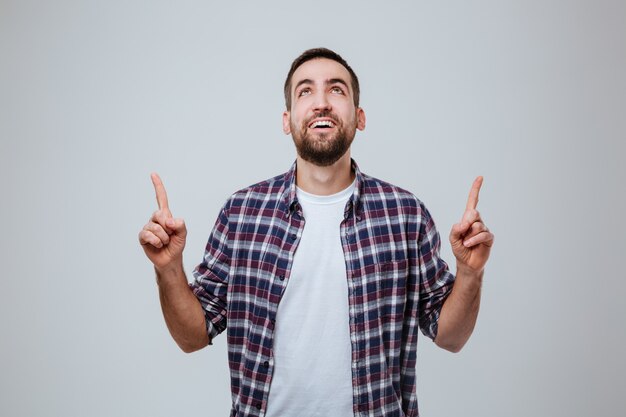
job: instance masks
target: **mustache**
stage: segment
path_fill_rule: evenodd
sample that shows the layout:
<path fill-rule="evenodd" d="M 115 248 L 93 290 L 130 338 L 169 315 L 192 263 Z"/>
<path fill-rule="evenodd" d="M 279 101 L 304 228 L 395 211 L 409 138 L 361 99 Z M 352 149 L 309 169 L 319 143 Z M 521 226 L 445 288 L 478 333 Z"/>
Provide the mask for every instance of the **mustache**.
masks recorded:
<path fill-rule="evenodd" d="M 329 118 L 335 122 L 335 124 L 339 125 L 340 123 L 338 116 L 330 111 L 323 111 L 315 114 L 309 118 L 305 121 L 304 126 L 308 126 L 314 119 L 321 118 Z"/>

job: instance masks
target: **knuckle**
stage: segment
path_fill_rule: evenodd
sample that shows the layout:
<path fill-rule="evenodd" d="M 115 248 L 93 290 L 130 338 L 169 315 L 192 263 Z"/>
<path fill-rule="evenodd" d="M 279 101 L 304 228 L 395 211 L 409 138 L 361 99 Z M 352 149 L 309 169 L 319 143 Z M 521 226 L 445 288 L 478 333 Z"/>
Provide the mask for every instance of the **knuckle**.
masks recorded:
<path fill-rule="evenodd" d="M 153 244 L 154 242 L 154 236 L 151 232 L 147 231 L 145 231 L 142 235 L 143 242 L 146 244 Z"/>
<path fill-rule="evenodd" d="M 154 243 L 152 241 L 152 235 L 150 232 L 144 231 L 140 234 L 139 238 L 142 245 L 150 244 Z"/>
<path fill-rule="evenodd" d="M 153 234 L 151 240 L 151 242 L 155 247 L 160 248 L 162 247 L 162 243 L 160 238 L 159 240 L 159 237 Z"/>

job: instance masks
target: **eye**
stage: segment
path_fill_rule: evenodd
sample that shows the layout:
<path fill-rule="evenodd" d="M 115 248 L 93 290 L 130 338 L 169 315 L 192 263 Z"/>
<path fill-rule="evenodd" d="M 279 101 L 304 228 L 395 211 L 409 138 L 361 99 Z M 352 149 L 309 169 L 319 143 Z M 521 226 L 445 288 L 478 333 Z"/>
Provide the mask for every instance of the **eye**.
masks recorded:
<path fill-rule="evenodd" d="M 337 94 L 344 94 L 343 89 L 337 86 L 335 86 L 331 88 L 331 92 Z"/>
<path fill-rule="evenodd" d="M 305 88 L 301 90 L 300 90 L 298 94 L 299 97 L 307 95 L 311 92 L 309 88 Z"/>

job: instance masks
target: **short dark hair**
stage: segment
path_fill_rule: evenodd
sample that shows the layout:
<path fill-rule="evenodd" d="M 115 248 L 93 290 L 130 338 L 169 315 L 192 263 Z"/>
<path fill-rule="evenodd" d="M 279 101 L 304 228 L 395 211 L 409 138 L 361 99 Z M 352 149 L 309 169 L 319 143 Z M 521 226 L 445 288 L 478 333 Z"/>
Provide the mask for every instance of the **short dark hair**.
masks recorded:
<path fill-rule="evenodd" d="M 291 107 L 291 83 L 294 72 L 303 64 L 308 61 L 315 59 L 324 58 L 332 60 L 337 62 L 346 68 L 351 77 L 351 85 L 353 92 L 353 98 L 355 107 L 359 107 L 359 101 L 360 91 L 358 78 L 355 73 L 345 60 L 340 55 L 329 49 L 325 48 L 313 48 L 305 51 L 293 61 L 284 84 L 284 91 L 286 108 L 289 111 Z"/>

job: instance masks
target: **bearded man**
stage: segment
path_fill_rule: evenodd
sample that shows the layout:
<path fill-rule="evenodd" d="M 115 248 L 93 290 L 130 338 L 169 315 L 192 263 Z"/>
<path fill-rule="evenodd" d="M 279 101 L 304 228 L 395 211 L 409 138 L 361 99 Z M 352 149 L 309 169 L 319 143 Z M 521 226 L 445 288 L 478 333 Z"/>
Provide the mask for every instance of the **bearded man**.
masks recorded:
<path fill-rule="evenodd" d="M 230 416 L 417 416 L 416 363 L 418 329 L 443 348 L 457 353 L 471 336 L 477 317 L 484 269 L 494 238 L 476 209 L 482 176 L 474 181 L 461 222 L 452 227 L 450 241 L 456 261 L 456 278 L 439 255 L 440 238 L 427 208 L 412 193 L 362 173 L 349 153 L 357 129 L 365 129 L 365 111 L 359 107 L 359 81 L 346 61 L 333 51 L 321 48 L 306 51 L 293 62 L 285 83 L 286 109 L 283 114 L 283 132 L 292 135 L 298 158 L 288 172 L 238 191 L 224 205 L 210 234 L 203 259 L 194 271 L 194 281 L 189 285 L 181 262 L 186 235 L 185 222 L 171 215 L 164 186 L 157 174 L 152 175 L 159 208 L 139 234 L 139 240 L 155 268 L 164 317 L 171 334 L 183 351 L 192 352 L 212 343 L 213 338 L 226 329 L 233 405 Z"/>

